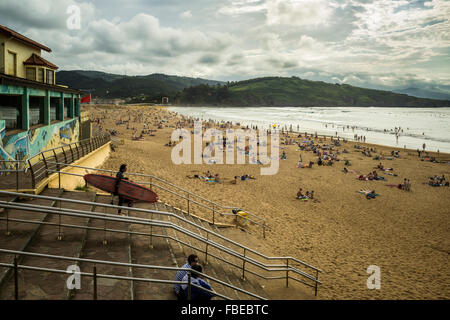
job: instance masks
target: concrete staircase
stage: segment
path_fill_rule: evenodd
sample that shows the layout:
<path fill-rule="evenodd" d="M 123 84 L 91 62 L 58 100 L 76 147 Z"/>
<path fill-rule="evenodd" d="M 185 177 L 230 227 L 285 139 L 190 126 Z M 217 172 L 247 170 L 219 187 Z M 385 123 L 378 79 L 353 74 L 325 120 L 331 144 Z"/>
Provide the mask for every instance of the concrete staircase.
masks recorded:
<path fill-rule="evenodd" d="M 4 249 L 53 255 L 127 263 L 177 267 L 184 265 L 189 254 L 197 252 L 189 246 L 204 250 L 205 245 L 182 233 L 166 227 L 135 224 L 122 221 L 108 221 L 80 216 L 65 216 L 56 214 L 6 208 L 0 214 L 0 248 Z M 96 274 L 112 274 L 117 276 L 156 279 L 151 282 L 98 278 L 97 283 L 97 299 L 127 300 L 131 299 L 174 300 L 173 285 L 156 281 L 158 280 L 174 280 L 176 271 L 119 266 L 95 263 Z M 66 284 L 69 274 L 44 272 L 20 269 L 18 279 L 19 299 L 46 299 L 59 300 L 64 299 L 89 300 L 93 299 L 93 277 L 81 276 L 81 290 L 68 290 Z M 101 195 L 91 192 L 69 192 L 57 189 L 46 189 L 41 195 L 93 202 L 89 204 L 83 204 L 43 199 L 19 199 L 12 197 L 0 197 L 0 201 L 8 201 L 25 204 L 29 203 L 60 208 L 80 210 L 100 214 L 113 214 L 118 216 L 116 209 L 96 206 L 95 203 L 111 204 L 111 196 Z M 256 281 L 242 281 L 240 270 L 222 262 L 232 260 L 226 254 L 209 246 L 208 251 L 208 262 L 204 253 L 198 252 L 205 274 L 258 295 L 265 297 L 265 292 Z M 207 228 L 215 232 L 221 232 L 201 219 L 188 215 L 164 202 L 153 204 L 138 204 L 137 207 L 171 213 L 190 220 L 195 226 L 166 215 L 155 213 L 129 212 L 130 217 L 136 217 L 172 223 L 204 237 L 207 233 L 199 227 Z M 21 255 L 17 257 L 18 264 L 53 269 L 65 270 L 76 262 Z M 12 268 L 0 267 L 0 300 L 14 299 L 14 281 Z M 251 297 L 220 284 L 209 281 L 214 289 L 219 293 L 234 299 L 251 299 Z M 90 262 L 79 262 L 81 272 L 93 272 L 94 264 Z M 12 254 L 0 254 L 0 263 L 12 263 L 14 258 Z M 167 236 L 185 243 L 184 244 L 165 238 Z M 131 231 L 136 234 L 119 233 L 120 231 Z M 73 228 L 69 225 L 83 226 L 85 228 Z M 37 222 L 46 222 L 50 225 L 41 225 Z M 152 236 L 142 235 L 136 233 L 146 233 Z M 36 223 L 23 223 L 27 221 Z M 21 221 L 10 221 L 14 219 Z"/>

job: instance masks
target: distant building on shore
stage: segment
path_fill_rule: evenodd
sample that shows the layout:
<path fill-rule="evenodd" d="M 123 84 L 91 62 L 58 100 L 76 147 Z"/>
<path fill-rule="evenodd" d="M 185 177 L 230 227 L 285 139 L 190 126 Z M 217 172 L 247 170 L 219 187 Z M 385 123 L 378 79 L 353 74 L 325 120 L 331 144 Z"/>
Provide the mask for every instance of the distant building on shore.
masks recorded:
<path fill-rule="evenodd" d="M 165 105 L 169 104 L 169 98 L 167 97 L 163 97 L 162 100 L 162 104 Z"/>
<path fill-rule="evenodd" d="M 81 109 L 80 98 L 81 92 L 64 86 L 56 85 L 55 72 L 59 67 L 41 57 L 41 51 L 51 52 L 51 49 L 0 24 L 0 160 L 24 160 L 42 151 L 61 145 L 79 141 L 80 131 L 80 122 L 79 118 Z"/>

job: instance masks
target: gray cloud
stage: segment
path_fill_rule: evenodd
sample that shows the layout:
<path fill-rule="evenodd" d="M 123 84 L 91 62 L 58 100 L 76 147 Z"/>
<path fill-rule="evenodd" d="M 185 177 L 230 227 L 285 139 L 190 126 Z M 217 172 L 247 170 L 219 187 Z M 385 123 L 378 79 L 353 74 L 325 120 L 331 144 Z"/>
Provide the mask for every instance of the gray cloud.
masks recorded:
<path fill-rule="evenodd" d="M 445 90 L 450 86 L 449 31 L 450 2 L 442 0 L 403 2 L 388 0 L 367 1 L 361 0 L 301 0 L 201 0 L 183 1 L 179 0 L 151 1 L 137 0 L 124 2 L 116 0 L 77 1 L 73 0 L 1 0 L 0 5 L 0 22 L 52 48 L 54 53 L 43 55 L 63 69 L 90 69 L 129 75 L 146 74 L 157 72 L 225 80 L 239 80 L 263 76 L 298 76 L 313 80 L 340 82 L 369 87 L 404 86 L 439 86 Z M 67 30 L 67 6 L 77 4 L 82 12 L 82 30 Z"/>

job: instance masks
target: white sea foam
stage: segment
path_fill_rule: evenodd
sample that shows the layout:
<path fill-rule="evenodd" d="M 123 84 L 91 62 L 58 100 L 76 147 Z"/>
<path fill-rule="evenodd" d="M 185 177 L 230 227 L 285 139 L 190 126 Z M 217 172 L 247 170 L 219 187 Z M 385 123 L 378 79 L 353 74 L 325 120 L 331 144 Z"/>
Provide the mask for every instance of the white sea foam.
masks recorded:
<path fill-rule="evenodd" d="M 287 107 L 283 108 L 265 107 L 222 107 L 171 107 L 170 110 L 188 116 L 199 118 L 238 122 L 246 126 L 258 125 L 258 128 L 268 128 L 273 124 L 289 127 L 292 123 L 293 130 L 297 131 L 297 124 L 300 128 L 300 132 L 304 132 L 331 135 L 338 133 L 338 136 L 352 139 L 355 134 L 366 136 L 366 142 L 402 148 L 405 146 L 412 149 L 422 148 L 424 142 L 426 146 L 426 150 L 450 153 L 450 108 L 383 108 L 371 107 L 367 108 L 349 107 Z M 395 127 L 403 129 L 397 139 L 393 131 Z M 356 127 L 353 131 L 351 127 Z"/>

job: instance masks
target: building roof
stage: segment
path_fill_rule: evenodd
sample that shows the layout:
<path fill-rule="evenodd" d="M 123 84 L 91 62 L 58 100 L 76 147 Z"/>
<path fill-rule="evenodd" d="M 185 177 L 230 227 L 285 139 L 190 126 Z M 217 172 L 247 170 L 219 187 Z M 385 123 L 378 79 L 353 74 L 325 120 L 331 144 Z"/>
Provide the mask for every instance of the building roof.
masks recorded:
<path fill-rule="evenodd" d="M 53 51 L 49 48 L 29 38 L 18 33 L 13 30 L 6 27 L 2 25 L 0 25 L 0 33 L 5 34 L 6 36 L 14 38 L 20 41 L 24 42 L 29 45 L 39 48 L 48 52 L 49 52 Z"/>
<path fill-rule="evenodd" d="M 18 86 L 38 89 L 43 90 L 49 90 L 59 92 L 72 93 L 81 95 L 82 93 L 81 91 L 61 86 L 48 84 L 31 80 L 26 79 L 12 76 L 0 73 L 0 85 L 5 85 Z"/>
<path fill-rule="evenodd" d="M 59 68 L 57 66 L 53 64 L 41 57 L 34 53 L 23 63 L 26 65 L 34 65 L 43 66 L 56 70 Z"/>

